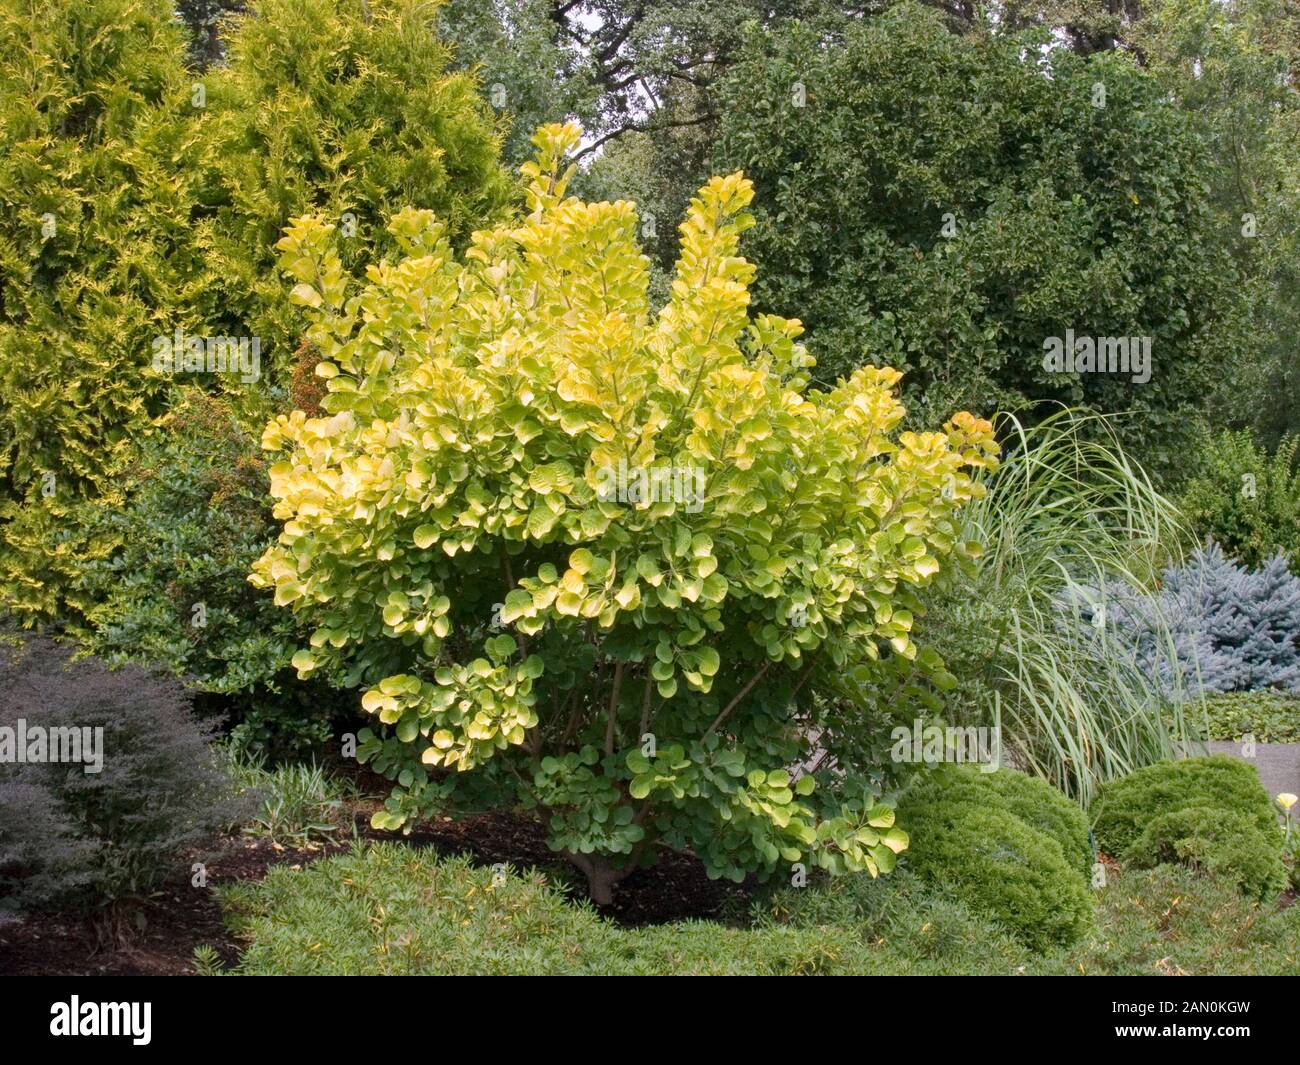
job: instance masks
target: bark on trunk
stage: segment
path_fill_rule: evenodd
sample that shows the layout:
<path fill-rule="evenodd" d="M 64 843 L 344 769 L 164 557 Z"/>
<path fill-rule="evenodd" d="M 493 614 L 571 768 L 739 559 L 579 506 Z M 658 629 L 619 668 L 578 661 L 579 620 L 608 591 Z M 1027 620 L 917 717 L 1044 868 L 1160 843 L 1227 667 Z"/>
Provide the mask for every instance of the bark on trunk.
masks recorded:
<path fill-rule="evenodd" d="M 612 904 L 614 888 L 628 873 L 630 869 L 617 869 L 605 859 L 599 856 L 567 851 L 563 853 L 566 859 L 583 873 L 587 880 L 589 896 L 597 906 L 608 906 Z"/>

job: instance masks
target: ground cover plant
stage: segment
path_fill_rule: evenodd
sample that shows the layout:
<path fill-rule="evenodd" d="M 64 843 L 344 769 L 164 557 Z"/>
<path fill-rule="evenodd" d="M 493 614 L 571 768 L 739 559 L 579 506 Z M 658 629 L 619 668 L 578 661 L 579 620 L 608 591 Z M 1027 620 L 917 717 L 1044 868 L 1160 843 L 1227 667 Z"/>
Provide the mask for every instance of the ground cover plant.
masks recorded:
<path fill-rule="evenodd" d="M 1260 743 L 1300 743 L 1300 698 L 1267 690 L 1262 691 L 1211 694 L 1205 698 L 1205 734 L 1211 740 L 1239 742 L 1248 736 Z M 1189 722 L 1197 723 L 1197 711 L 1193 707 L 1189 712 Z"/>
<path fill-rule="evenodd" d="M 1228 883 L 1172 866 L 1113 875 L 1097 893 L 1097 924 L 1071 948 L 1032 953 L 995 923 L 904 872 L 875 882 L 863 873 L 778 891 L 731 924 L 702 920 L 626 930 L 612 924 L 581 903 L 572 903 L 541 872 L 472 866 L 462 860 L 438 861 L 431 852 L 381 843 L 315 863 L 304 873 L 278 867 L 260 884 L 239 885 L 222 893 L 228 919 L 245 948 L 234 974 L 439 974 L 476 973 L 577 974 L 780 974 L 784 975 L 1057 974 L 1063 975 L 1294 974 L 1300 970 L 1300 908 L 1280 910 L 1245 899 Z"/>

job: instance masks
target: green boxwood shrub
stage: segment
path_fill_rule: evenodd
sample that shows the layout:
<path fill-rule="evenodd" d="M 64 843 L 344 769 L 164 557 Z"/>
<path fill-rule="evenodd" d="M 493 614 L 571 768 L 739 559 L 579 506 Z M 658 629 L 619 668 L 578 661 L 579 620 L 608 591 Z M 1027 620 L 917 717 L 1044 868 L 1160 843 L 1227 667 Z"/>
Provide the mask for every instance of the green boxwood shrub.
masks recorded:
<path fill-rule="evenodd" d="M 898 821 L 908 825 L 911 841 L 904 864 L 924 880 L 996 920 L 1027 945 L 1039 950 L 1070 944 L 1080 937 L 1090 924 L 1092 904 L 1087 883 L 1079 867 L 1078 841 L 1070 832 L 1066 837 L 1073 853 L 1070 860 L 1058 839 L 1022 819 L 992 786 L 979 787 L 970 779 L 978 773 L 945 767 L 905 793 L 898 806 Z M 956 783 L 952 795 L 943 787 L 944 783 Z M 1058 832 L 1066 821 L 1050 821 Z"/>
<path fill-rule="evenodd" d="M 629 929 L 604 921 L 587 903 L 571 901 L 537 869 L 497 876 L 492 868 L 473 866 L 467 856 L 441 860 L 432 850 L 382 842 L 360 845 L 297 872 L 276 866 L 261 883 L 241 882 L 219 890 L 229 924 L 249 943 L 235 972 L 241 975 L 316 974 L 450 975 L 462 974 L 703 975 L 900 975 L 1018 971 L 1030 960 L 1023 947 L 958 903 L 936 897 L 913 878 L 903 878 L 898 891 L 864 875 L 778 893 L 749 927 L 700 920 Z M 883 888 L 879 907 L 866 902 Z"/>
<path fill-rule="evenodd" d="M 297 871 L 279 865 L 261 883 L 241 882 L 219 890 L 227 919 L 248 945 L 236 974 L 344 973 L 391 974 L 517 973 L 530 974 L 953 974 L 1164 975 L 1173 973 L 1287 974 L 1300 967 L 1300 907 L 1277 910 L 1246 899 L 1229 884 L 1173 865 L 1115 875 L 1098 894 L 1096 927 L 1074 946 L 1036 956 L 981 914 L 903 869 L 878 881 L 863 875 L 827 878 L 804 887 L 777 890 L 755 901 L 749 924 L 692 921 L 626 930 L 601 919 L 586 904 L 574 904 L 535 870 L 501 877 L 462 858 L 440 859 L 430 850 L 389 843 L 360 846 Z"/>
<path fill-rule="evenodd" d="M 1264 901 L 1277 897 L 1287 886 L 1287 874 L 1281 858 L 1277 832 L 1264 833 L 1245 815 L 1208 806 L 1189 806 L 1182 809 L 1166 812 L 1154 818 L 1120 857 L 1124 864 L 1136 868 L 1150 868 L 1162 864 L 1186 864 L 1232 881 L 1246 896 Z"/>
<path fill-rule="evenodd" d="M 1089 838 L 1088 820 L 1081 807 L 1044 780 L 1008 768 L 986 774 L 968 766 L 946 764 L 937 767 L 914 785 L 910 793 L 912 803 L 924 797 L 928 801 L 971 802 L 976 804 L 1000 806 L 1057 842 L 1070 865 L 1086 873 L 1093 863 L 1093 853 Z"/>
<path fill-rule="evenodd" d="M 1277 813 L 1253 766 L 1233 758 L 1221 755 L 1154 764 L 1105 783 L 1093 808 L 1095 838 L 1099 849 L 1115 857 L 1126 855 L 1151 824 L 1161 816 L 1193 807 L 1210 807 L 1221 816 L 1240 815 L 1266 838 L 1279 835 Z"/>
<path fill-rule="evenodd" d="M 1046 781 L 1014 770 L 1003 770 L 995 773 L 982 775 L 988 786 L 998 794 L 1009 811 L 1031 826 L 1043 832 L 1058 842 L 1068 863 L 1088 874 L 1094 861 L 1087 817 L 1082 808 Z"/>

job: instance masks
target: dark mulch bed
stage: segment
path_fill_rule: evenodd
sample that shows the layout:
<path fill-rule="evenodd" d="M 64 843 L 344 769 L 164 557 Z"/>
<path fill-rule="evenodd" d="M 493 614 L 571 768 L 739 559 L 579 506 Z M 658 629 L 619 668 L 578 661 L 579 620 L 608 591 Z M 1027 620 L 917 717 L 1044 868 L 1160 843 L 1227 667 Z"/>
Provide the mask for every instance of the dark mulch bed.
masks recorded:
<path fill-rule="evenodd" d="M 128 947 L 96 949 L 94 937 L 83 923 L 56 915 L 32 916 L 21 922 L 0 923 L 0 975 L 193 975 L 193 949 L 204 944 L 213 947 L 227 967 L 237 962 L 241 945 L 225 929 L 220 908 L 211 890 L 191 887 L 187 875 L 144 906 L 145 928 Z M 617 889 L 615 903 L 601 912 L 618 923 L 633 926 L 696 918 L 723 917 L 743 906 L 753 887 L 709 880 L 697 858 L 664 851 L 655 867 L 630 875 Z M 580 882 L 546 845 L 542 826 L 534 820 L 510 813 L 491 813 L 421 825 L 404 839 L 412 846 L 432 846 L 441 854 L 470 853 L 477 865 L 505 862 L 518 869 L 535 865 L 581 894 Z M 260 880 L 271 866 L 282 864 L 298 867 L 341 849 L 335 845 L 306 850 L 279 849 L 267 840 L 234 839 L 214 855 L 195 856 L 206 864 L 208 887 L 245 879 Z M 368 828 L 368 809 L 357 812 L 358 833 L 367 838 L 394 838 L 392 834 L 374 832 Z"/>
<path fill-rule="evenodd" d="M 626 927 L 666 923 L 693 918 L 722 918 L 742 907 L 755 887 L 752 883 L 740 885 L 709 879 L 700 860 L 662 848 L 657 864 L 633 873 L 616 888 L 614 904 L 601 909 L 602 915 Z M 408 843 L 435 847 L 440 854 L 470 853 L 476 864 L 490 865 L 504 861 L 517 869 L 533 866 L 544 869 L 554 881 L 570 885 L 576 895 L 586 894 L 582 877 L 546 845 L 544 828 L 538 821 L 508 813 L 487 813 L 455 821 L 444 819 L 419 826 L 406 839 Z M 365 834 L 374 838 L 380 835 L 367 830 Z"/>
<path fill-rule="evenodd" d="M 98 948 L 90 928 L 83 922 L 58 915 L 34 915 L 19 922 L 0 924 L 0 975 L 193 975 L 193 949 L 204 944 L 214 947 L 228 966 L 238 960 L 239 946 L 225 929 L 219 905 L 210 889 L 191 887 L 189 874 L 143 905 L 145 927 L 126 948 Z M 272 865 L 287 863 L 299 866 L 339 847 L 305 851 L 277 849 L 267 840 L 235 839 L 215 855 L 195 856 L 206 865 L 208 887 L 248 878 L 261 879 Z"/>

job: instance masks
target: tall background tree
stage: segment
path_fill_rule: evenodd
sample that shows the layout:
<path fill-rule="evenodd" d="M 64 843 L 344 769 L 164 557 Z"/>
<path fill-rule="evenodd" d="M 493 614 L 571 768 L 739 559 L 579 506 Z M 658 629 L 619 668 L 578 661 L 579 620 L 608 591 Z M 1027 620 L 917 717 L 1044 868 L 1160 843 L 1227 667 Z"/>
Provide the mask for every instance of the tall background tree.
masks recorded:
<path fill-rule="evenodd" d="M 293 381 L 313 369 L 311 351 L 298 352 L 302 327 L 276 269 L 274 245 L 292 214 L 315 210 L 332 218 L 344 236 L 345 269 L 393 249 L 380 220 L 405 205 L 437 210 L 455 244 L 510 209 L 514 189 L 498 157 L 503 128 L 468 73 L 449 70 L 450 54 L 437 33 L 438 4 L 416 0 L 265 0 L 223 24 L 222 61 L 202 72 L 186 66 L 186 38 L 169 5 L 155 0 L 5 1 L 0 6 L 0 456 L 0 584 L 6 609 L 28 620 L 78 621 L 88 608 L 78 574 L 83 562 L 115 553 L 115 539 L 92 543 L 71 509 L 90 498 L 115 507 L 139 444 L 187 386 L 230 395 L 249 423 L 298 400 Z M 208 373 L 170 373 L 153 366 L 154 341 L 180 332 L 191 337 L 257 338 L 261 348 L 258 380 Z"/>
<path fill-rule="evenodd" d="M 1222 353 L 1244 342 L 1241 276 L 1203 185 L 1208 152 L 1185 114 L 1166 100 L 1162 83 L 1118 52 L 1081 56 L 1042 37 L 950 32 L 937 12 L 902 5 L 845 31 L 833 42 L 803 26 L 756 34 L 721 89 L 725 102 L 716 150 L 719 166 L 744 169 L 755 181 L 758 226 L 745 245 L 761 267 L 756 302 L 764 310 L 800 307 L 823 386 L 863 361 L 896 365 L 920 408 L 943 417 L 956 408 L 1021 409 L 1044 399 L 1136 414 L 1125 424 L 1135 452 L 1158 464 L 1171 465 L 1221 364 Z M 1136 373 L 1061 373 L 1045 365 L 1045 342 L 1070 330 L 1080 337 L 1151 337 L 1151 380 L 1135 383 Z"/>
<path fill-rule="evenodd" d="M 0 578 L 7 608 L 47 613 L 59 607 L 59 570 L 74 561 L 66 510 L 77 498 L 97 491 L 164 404 L 168 381 L 150 366 L 150 338 L 197 324 L 187 293 L 205 267 L 193 228 L 213 196 L 206 148 L 191 115 L 182 36 L 164 0 L 6 0 L 0 7 Z"/>

